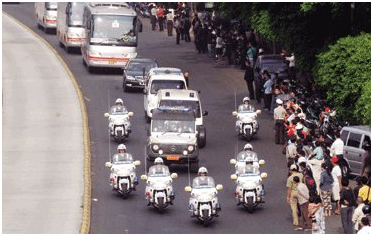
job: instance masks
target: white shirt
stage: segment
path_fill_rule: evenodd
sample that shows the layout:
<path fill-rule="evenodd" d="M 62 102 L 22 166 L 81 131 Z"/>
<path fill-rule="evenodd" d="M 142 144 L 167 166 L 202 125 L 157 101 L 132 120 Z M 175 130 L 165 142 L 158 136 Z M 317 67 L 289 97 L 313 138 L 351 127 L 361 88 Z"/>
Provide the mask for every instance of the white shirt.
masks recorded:
<path fill-rule="evenodd" d="M 352 218 L 352 222 L 355 223 L 355 230 L 358 230 L 359 226 L 359 223 L 364 216 L 365 216 L 362 210 L 362 209 L 364 206 L 363 202 L 362 204 L 361 204 L 357 206 L 359 207 L 355 208 Z"/>
<path fill-rule="evenodd" d="M 333 179 L 334 180 L 333 185 L 334 185 L 338 184 L 339 187 L 339 185 L 338 177 L 342 175 L 340 167 L 337 165 L 335 166 L 334 166 L 331 172 Z"/>
<path fill-rule="evenodd" d="M 357 232 L 357 234 L 370 234 L 371 228 L 370 226 L 363 226 L 362 229 Z"/>
<path fill-rule="evenodd" d="M 295 67 L 295 56 L 290 56 L 292 57 L 286 57 L 286 60 L 290 61 L 289 62 L 289 67 Z"/>
<path fill-rule="evenodd" d="M 330 151 L 331 151 L 331 155 L 334 156 L 339 155 L 343 155 L 343 149 L 344 145 L 343 141 L 339 138 L 337 138 L 333 143 L 331 146 Z"/>
<path fill-rule="evenodd" d="M 154 7 L 151 9 L 151 15 L 156 16 L 157 9 Z"/>

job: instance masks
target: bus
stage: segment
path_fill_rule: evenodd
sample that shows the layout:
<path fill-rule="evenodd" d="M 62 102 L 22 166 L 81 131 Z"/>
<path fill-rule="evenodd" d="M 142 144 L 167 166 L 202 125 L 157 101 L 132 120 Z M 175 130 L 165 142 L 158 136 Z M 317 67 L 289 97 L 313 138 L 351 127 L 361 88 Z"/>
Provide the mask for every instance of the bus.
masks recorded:
<path fill-rule="evenodd" d="M 87 3 L 84 10 L 83 24 L 85 28 L 85 39 L 81 46 L 81 50 L 83 59 L 83 63 L 87 66 L 88 71 L 91 73 L 93 68 L 98 67 L 121 68 L 123 69 L 129 60 L 137 56 L 138 34 L 142 29 L 141 23 L 137 16 L 136 12 L 126 3 L 111 3 Z"/>
<path fill-rule="evenodd" d="M 45 33 L 47 33 L 51 30 L 52 30 L 56 29 L 57 21 L 57 2 L 36 2 L 35 5 L 35 14 L 38 27 L 39 28 L 43 28 Z"/>
<path fill-rule="evenodd" d="M 84 34 L 83 19 L 83 15 L 85 3 L 81 2 L 58 2 L 57 26 L 57 36 L 61 47 L 65 47 L 66 52 L 69 53 L 71 50 L 71 48 L 80 48 L 85 36 Z"/>

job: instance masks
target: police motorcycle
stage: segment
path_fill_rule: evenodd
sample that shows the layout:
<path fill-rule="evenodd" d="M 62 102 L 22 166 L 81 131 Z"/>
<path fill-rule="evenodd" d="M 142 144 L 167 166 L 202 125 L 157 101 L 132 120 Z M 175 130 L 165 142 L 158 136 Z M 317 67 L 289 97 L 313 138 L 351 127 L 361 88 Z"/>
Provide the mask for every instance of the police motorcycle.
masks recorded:
<path fill-rule="evenodd" d="M 165 211 L 163 210 L 169 205 L 173 205 L 173 201 L 175 197 L 175 195 L 172 184 L 173 179 L 178 177 L 177 173 L 170 174 L 169 169 L 163 162 L 162 158 L 157 157 L 154 162 L 155 165 L 150 167 L 147 175 L 142 175 L 140 180 L 146 181 L 145 198 L 148 202 L 148 206 L 152 205 L 155 208 L 161 213 Z"/>
<path fill-rule="evenodd" d="M 236 183 L 235 197 L 238 205 L 243 205 L 251 214 L 259 204 L 264 202 L 265 191 L 261 180 L 267 177 L 267 173 L 260 173 L 260 166 L 265 164 L 265 160 L 258 160 L 256 153 L 252 151 L 252 147 L 249 143 L 245 145 L 245 150 L 241 152 L 237 155 L 236 159 L 231 159 L 229 163 L 235 165 L 235 174 L 231 174 L 231 179 L 235 181 Z"/>
<path fill-rule="evenodd" d="M 110 177 L 110 184 L 114 190 L 121 194 L 124 199 L 128 198 L 128 197 L 131 192 L 136 190 L 136 186 L 138 183 L 136 172 L 136 166 L 138 166 L 142 163 L 139 161 L 134 161 L 131 154 L 125 152 L 127 147 L 123 144 L 120 144 L 117 149 L 118 149 L 118 153 L 113 156 L 111 162 L 105 162 L 105 166 L 111 170 Z"/>
<path fill-rule="evenodd" d="M 114 138 L 118 143 L 122 143 L 125 139 L 129 137 L 129 133 L 131 133 L 131 126 L 130 124 L 129 117 L 131 117 L 135 114 L 132 112 L 128 112 L 125 106 L 123 106 L 123 102 L 122 99 L 118 98 L 115 103 L 115 106 L 112 106 L 109 113 L 105 113 L 104 115 L 109 121 L 109 126 L 110 136 Z"/>
<path fill-rule="evenodd" d="M 200 167 L 198 171 L 198 176 L 193 180 L 192 187 L 188 186 L 184 187 L 186 192 L 191 192 L 191 196 L 189 200 L 189 209 L 192 213 L 192 217 L 196 217 L 200 221 L 202 222 L 205 227 L 209 225 L 213 218 L 219 216 L 218 213 L 221 209 L 217 196 L 217 192 L 223 189 L 223 186 L 219 183 L 216 187 L 212 177 L 207 176 L 207 169 L 204 167 Z"/>
<path fill-rule="evenodd" d="M 256 119 L 258 114 L 261 114 L 261 110 L 257 110 L 255 111 L 254 107 L 250 105 L 250 100 L 247 96 L 243 100 L 243 104 L 239 106 L 237 111 L 232 111 L 232 115 L 237 117 L 235 128 L 241 138 L 243 138 L 249 141 L 254 137 L 256 136 L 259 129 L 259 127 L 258 123 Z"/>

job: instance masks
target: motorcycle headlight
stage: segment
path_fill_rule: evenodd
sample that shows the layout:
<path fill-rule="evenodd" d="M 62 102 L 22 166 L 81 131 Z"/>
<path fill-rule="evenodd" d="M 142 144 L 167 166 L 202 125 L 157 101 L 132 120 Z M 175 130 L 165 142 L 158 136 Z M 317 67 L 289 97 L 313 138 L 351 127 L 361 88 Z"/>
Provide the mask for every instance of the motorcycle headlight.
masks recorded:
<path fill-rule="evenodd" d="M 135 77 L 131 76 L 127 76 L 126 79 L 129 80 L 135 80 Z"/>
<path fill-rule="evenodd" d="M 159 150 L 158 152 L 161 156 L 163 154 L 163 150 Z"/>
<path fill-rule="evenodd" d="M 189 145 L 187 149 L 190 153 L 191 152 L 194 150 L 194 146 L 190 145 L 190 147 Z"/>
<path fill-rule="evenodd" d="M 155 144 L 155 145 L 152 146 L 153 150 L 156 151 L 159 149 L 159 146 Z"/>

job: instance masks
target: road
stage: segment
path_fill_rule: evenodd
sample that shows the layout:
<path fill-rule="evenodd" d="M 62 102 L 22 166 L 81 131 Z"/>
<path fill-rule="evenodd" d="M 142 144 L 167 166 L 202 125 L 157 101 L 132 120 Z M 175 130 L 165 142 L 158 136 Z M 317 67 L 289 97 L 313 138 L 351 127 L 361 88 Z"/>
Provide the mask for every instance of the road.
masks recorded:
<path fill-rule="evenodd" d="M 154 209 L 147 207 L 144 197 L 145 185 L 142 181 L 128 199 L 124 200 L 110 189 L 109 182 L 109 170 L 104 165 L 118 145 L 107 136 L 107 120 L 103 115 L 116 98 L 122 98 L 128 109 L 136 114 L 131 120 L 132 132 L 125 144 L 136 160 L 142 160 L 142 165 L 136 170 L 139 175 L 144 173 L 144 155 L 147 127 L 143 113 L 143 94 L 138 92 L 124 93 L 121 88 L 122 82 L 121 74 L 104 70 L 94 74 L 89 74 L 83 65 L 80 53 L 68 54 L 58 45 L 57 37 L 52 34 L 46 34 L 35 25 L 33 3 L 23 3 L 18 6 L 3 6 L 3 10 L 14 16 L 48 41 L 60 54 L 73 73 L 80 85 L 85 98 L 89 118 L 92 158 L 92 196 L 91 233 L 186 233 L 191 234 L 214 233 L 240 234 L 245 233 L 274 233 L 279 234 L 294 233 L 292 224 L 290 208 L 286 201 L 285 187 L 287 174 L 285 158 L 281 153 L 282 147 L 273 144 L 273 119 L 264 111 L 258 118 L 260 129 L 258 139 L 251 142 L 259 156 L 267 162 L 261 169 L 268 173 L 268 178 L 264 180 L 266 191 L 266 203 L 259 206 L 252 215 L 241 207 L 235 205 L 234 192 L 236 185 L 229 179 L 235 168 L 229 164 L 229 160 L 234 157 L 238 150 L 242 150 L 246 142 L 237 138 L 234 127 L 236 119 L 230 114 L 235 108 L 235 99 L 239 104 L 247 94 L 246 85 L 243 79 L 243 72 L 232 66 L 221 63 L 214 62 L 205 55 L 196 54 L 193 43 L 182 42 L 176 46 L 175 37 L 167 37 L 165 32 L 151 31 L 148 20 L 144 18 L 144 29 L 139 38 L 138 57 L 156 58 L 161 66 L 175 67 L 190 71 L 190 88 L 200 90 L 203 109 L 210 111 L 204 120 L 207 131 L 207 146 L 200 150 L 200 165 L 206 166 L 216 183 L 223 184 L 224 188 L 218 195 L 222 208 L 221 214 L 210 227 L 206 228 L 191 217 L 188 208 L 188 193 L 184 192 L 184 188 L 189 182 L 187 168 L 170 168 L 180 175 L 174 182 L 176 193 L 175 205 L 168 207 L 164 214 L 158 214 Z M 336 219 L 327 231 L 338 233 Z M 262 108 L 253 102 L 258 109 Z"/>

